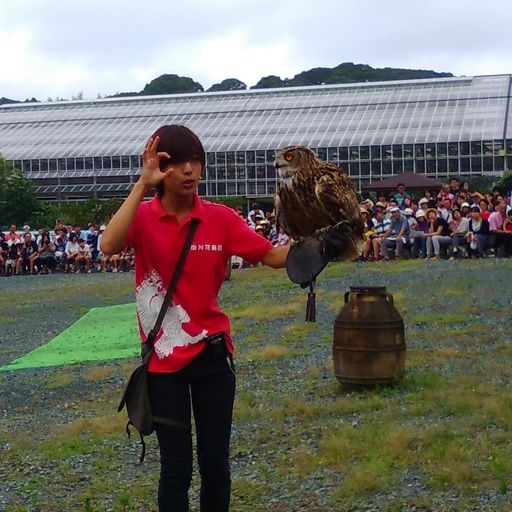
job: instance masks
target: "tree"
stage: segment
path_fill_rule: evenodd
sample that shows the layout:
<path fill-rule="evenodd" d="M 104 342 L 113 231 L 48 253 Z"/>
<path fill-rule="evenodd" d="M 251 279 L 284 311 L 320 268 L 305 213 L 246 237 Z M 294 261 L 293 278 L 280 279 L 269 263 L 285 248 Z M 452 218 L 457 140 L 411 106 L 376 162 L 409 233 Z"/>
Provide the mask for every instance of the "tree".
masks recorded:
<path fill-rule="evenodd" d="M 163 94 L 187 93 L 194 92 L 203 92 L 204 90 L 201 84 L 188 77 L 182 77 L 175 74 L 164 74 L 153 80 L 143 88 L 142 94 L 152 95 Z"/>
<path fill-rule="evenodd" d="M 504 176 L 499 179 L 495 184 L 494 188 L 501 193 L 510 194 L 512 190 L 512 171 L 510 171 L 506 173 L 505 172 Z"/>
<path fill-rule="evenodd" d="M 23 172 L 19 169 L 15 168 L 0 156 L 0 224 L 7 225 L 12 223 L 17 224 L 25 224 L 34 214 L 40 210 L 41 205 L 35 194 L 33 182 L 24 176 Z"/>
<path fill-rule="evenodd" d="M 243 82 L 235 78 L 224 79 L 221 83 L 213 84 L 206 92 L 224 91 L 245 90 L 247 89 L 247 85 Z"/>
<path fill-rule="evenodd" d="M 260 79 L 257 84 L 251 87 L 251 89 L 271 88 L 286 87 L 286 82 L 282 80 L 279 76 L 270 75 Z"/>

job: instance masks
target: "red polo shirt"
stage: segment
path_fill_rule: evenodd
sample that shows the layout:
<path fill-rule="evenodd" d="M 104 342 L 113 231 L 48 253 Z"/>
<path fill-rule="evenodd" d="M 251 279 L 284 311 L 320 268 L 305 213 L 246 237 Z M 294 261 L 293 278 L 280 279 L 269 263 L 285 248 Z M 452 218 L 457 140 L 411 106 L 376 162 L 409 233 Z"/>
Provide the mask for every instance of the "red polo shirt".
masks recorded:
<path fill-rule="evenodd" d="M 140 204 L 128 232 L 126 244 L 136 249 L 135 275 L 136 279 L 136 304 L 140 335 L 143 343 L 154 326 L 188 231 L 191 218 L 199 218 L 200 222 L 197 229 L 171 304 L 166 314 L 155 343 L 155 350 L 149 364 L 149 372 L 173 372 L 182 369 L 204 348 L 204 337 L 223 331 L 228 339 L 228 349 L 233 352 L 233 343 L 230 334 L 230 324 L 227 315 L 221 311 L 217 303 L 217 296 L 224 279 L 228 258 L 235 254 L 255 263 L 261 261 L 268 253 L 272 247 L 271 243 L 249 228 L 243 220 L 230 208 L 201 199 L 196 194 L 193 207 L 188 217 L 180 223 L 175 216 L 165 211 L 157 195 L 153 199 Z"/>

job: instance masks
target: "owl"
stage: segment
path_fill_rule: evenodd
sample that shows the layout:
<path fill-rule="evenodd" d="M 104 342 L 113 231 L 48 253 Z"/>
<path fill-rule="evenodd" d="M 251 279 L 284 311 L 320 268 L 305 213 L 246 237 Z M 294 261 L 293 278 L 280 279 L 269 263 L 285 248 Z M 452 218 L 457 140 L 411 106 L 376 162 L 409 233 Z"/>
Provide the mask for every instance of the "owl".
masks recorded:
<path fill-rule="evenodd" d="M 296 240 L 305 237 L 319 237 L 329 229 L 334 229 L 343 236 L 344 242 L 339 257 L 344 260 L 353 260 L 359 256 L 363 237 L 363 225 L 356 191 L 351 181 L 337 165 L 321 161 L 311 149 L 301 146 L 290 146 L 278 151 L 274 164 L 280 176 L 275 201 L 276 219 L 278 224 L 285 232 Z"/>

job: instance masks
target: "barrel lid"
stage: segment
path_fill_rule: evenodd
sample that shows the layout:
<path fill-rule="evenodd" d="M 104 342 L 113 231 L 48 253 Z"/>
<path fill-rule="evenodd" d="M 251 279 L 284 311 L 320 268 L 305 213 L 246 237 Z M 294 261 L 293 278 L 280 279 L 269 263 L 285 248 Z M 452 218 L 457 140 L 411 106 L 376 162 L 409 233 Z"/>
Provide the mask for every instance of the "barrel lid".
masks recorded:
<path fill-rule="evenodd" d="M 350 291 L 355 293 L 370 294 L 386 294 L 386 287 L 384 286 L 350 286 Z"/>

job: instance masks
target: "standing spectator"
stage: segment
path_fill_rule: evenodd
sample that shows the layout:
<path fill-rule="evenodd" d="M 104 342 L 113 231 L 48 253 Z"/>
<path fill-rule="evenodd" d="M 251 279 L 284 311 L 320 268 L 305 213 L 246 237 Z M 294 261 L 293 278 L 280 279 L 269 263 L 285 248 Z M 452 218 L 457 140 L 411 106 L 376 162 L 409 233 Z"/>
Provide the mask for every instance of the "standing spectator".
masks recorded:
<path fill-rule="evenodd" d="M 248 214 L 248 218 L 250 226 L 251 226 L 254 230 L 258 221 L 259 220 L 263 220 L 265 217 L 265 213 L 260 208 L 258 203 L 256 202 L 255 202 L 251 204 L 251 209 Z"/>
<path fill-rule="evenodd" d="M 460 191 L 460 183 L 458 179 L 459 178 L 451 178 L 449 182 L 449 192 L 456 198 Z"/>
<path fill-rule="evenodd" d="M 427 240 L 427 256 L 430 258 L 434 258 L 439 259 L 441 256 L 441 247 L 446 247 L 451 246 L 452 241 L 448 224 L 443 218 L 437 216 L 437 211 L 434 209 L 429 209 L 427 213 L 427 218 L 429 222 L 429 228 L 426 234 Z"/>
<path fill-rule="evenodd" d="M 470 257 L 474 256 L 479 257 L 484 257 L 488 248 L 490 247 L 490 230 L 488 221 L 482 218 L 480 214 L 480 208 L 475 205 L 471 207 L 470 213 L 469 230 L 466 236 L 466 238 L 469 244 L 469 251 Z"/>
<path fill-rule="evenodd" d="M 495 256 L 500 257 L 507 255 L 507 241 L 508 239 L 507 234 L 503 227 L 504 222 L 507 218 L 506 211 L 506 202 L 499 202 L 494 212 L 490 214 L 488 221 L 491 234 L 491 244 L 493 247 L 495 252 Z"/>
<path fill-rule="evenodd" d="M 407 198 L 411 199 L 411 195 L 406 192 L 405 185 L 402 183 L 398 183 L 397 187 L 397 191 L 394 195 L 394 198 L 399 208 L 402 210 L 407 206 L 403 205 L 405 199 Z"/>

